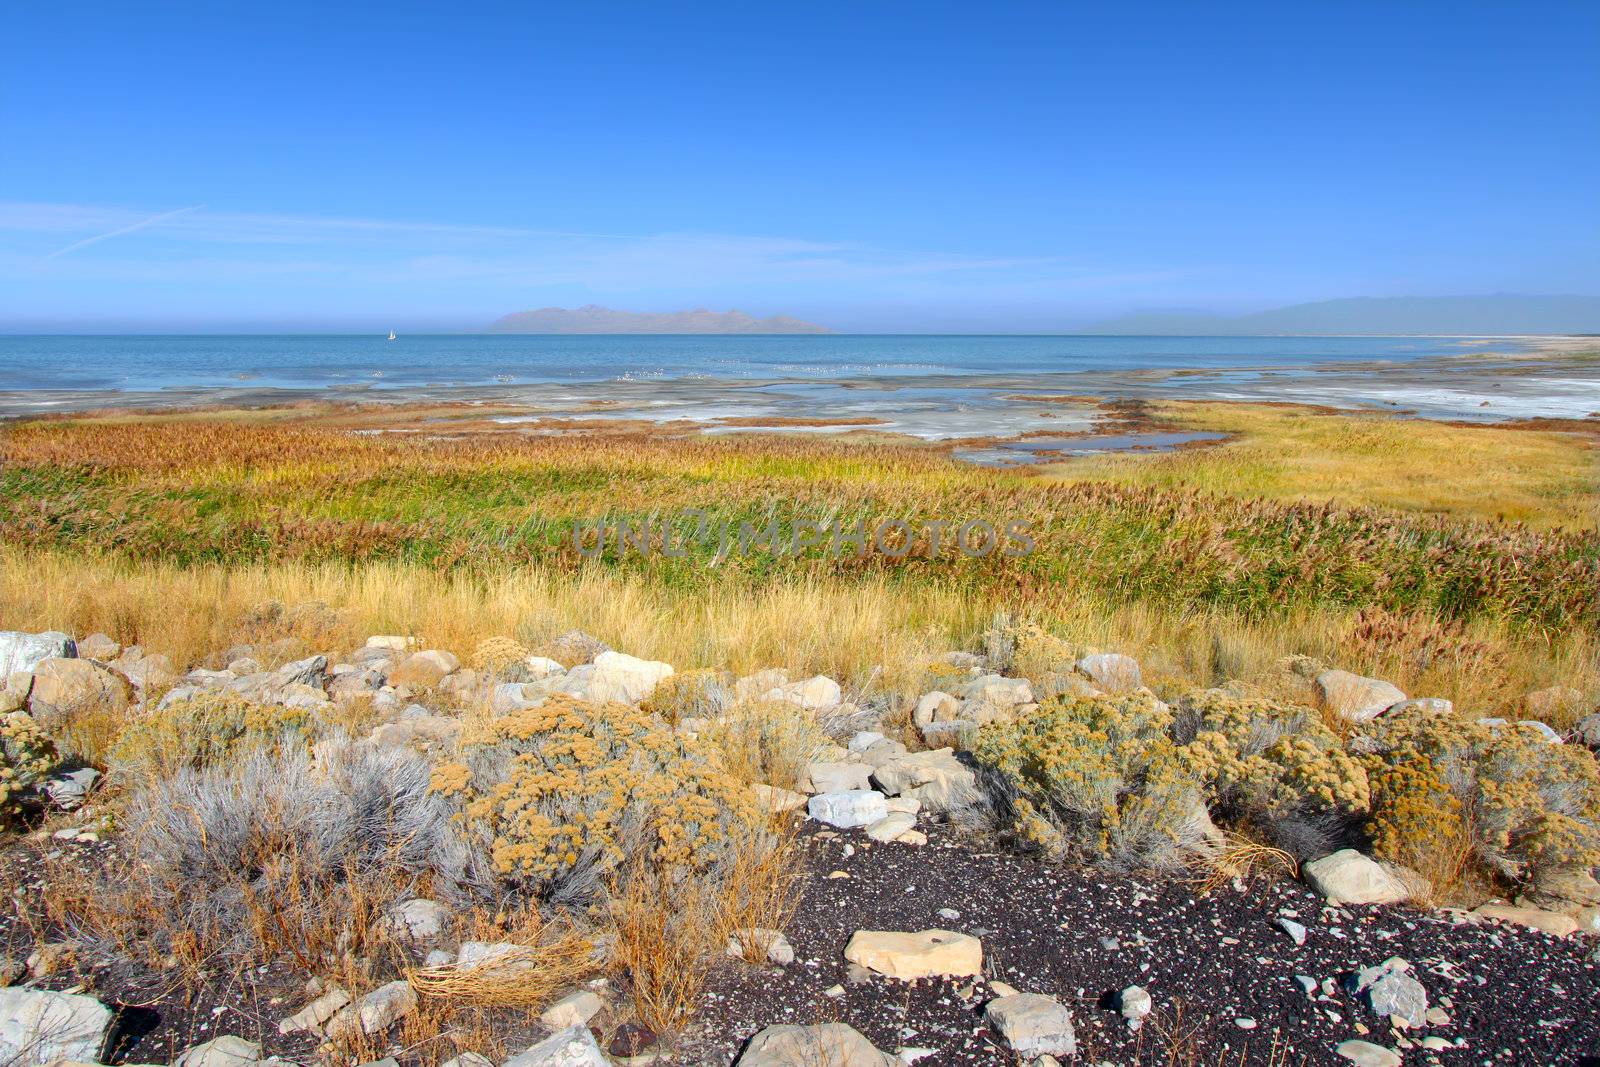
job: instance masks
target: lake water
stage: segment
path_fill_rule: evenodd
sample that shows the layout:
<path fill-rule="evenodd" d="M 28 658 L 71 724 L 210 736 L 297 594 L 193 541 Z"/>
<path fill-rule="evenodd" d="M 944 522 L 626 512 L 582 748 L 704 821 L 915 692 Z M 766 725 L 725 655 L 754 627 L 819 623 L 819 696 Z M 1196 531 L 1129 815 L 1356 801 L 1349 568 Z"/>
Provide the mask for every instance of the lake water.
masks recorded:
<path fill-rule="evenodd" d="M 727 336 L 414 335 L 388 342 L 383 336 L 0 336 L 0 390 L 156 391 L 176 388 L 370 389 L 621 381 L 881 378 L 1134 371 L 1159 368 L 1216 369 L 1269 366 L 1290 367 L 1365 360 L 1404 361 L 1465 351 L 1456 338 L 1294 337 L 947 336 L 905 335 Z"/>

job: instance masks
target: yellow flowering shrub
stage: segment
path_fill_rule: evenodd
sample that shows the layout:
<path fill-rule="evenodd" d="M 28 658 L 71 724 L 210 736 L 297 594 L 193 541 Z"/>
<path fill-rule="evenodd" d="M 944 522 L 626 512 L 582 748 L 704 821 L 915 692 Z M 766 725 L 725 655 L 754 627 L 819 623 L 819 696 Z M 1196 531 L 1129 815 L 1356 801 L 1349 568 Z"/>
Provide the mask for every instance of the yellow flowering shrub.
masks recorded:
<path fill-rule="evenodd" d="M 1358 759 L 1346 753 L 1341 741 L 1311 709 L 1261 699 L 1239 698 L 1215 689 L 1185 696 L 1180 702 L 1176 736 L 1185 742 L 1186 755 L 1193 772 L 1205 782 L 1212 802 L 1223 815 L 1266 822 L 1300 812 L 1324 810 L 1363 815 L 1371 805 L 1368 774 Z"/>
<path fill-rule="evenodd" d="M 46 733 L 25 712 L 13 711 L 0 718 L 0 825 L 10 824 L 20 813 L 20 800 L 27 790 L 47 775 L 57 762 L 55 747 Z"/>
<path fill-rule="evenodd" d="M 185 766 L 199 768 L 220 763 L 254 750 L 279 751 L 286 746 L 306 743 L 313 733 L 314 721 L 306 709 L 259 704 L 227 689 L 201 693 L 154 710 L 125 729 L 110 752 L 109 763 L 116 774 L 136 776 L 166 776 Z"/>
<path fill-rule="evenodd" d="M 1182 751 L 1167 734 L 1173 719 L 1169 708 L 1145 693 L 1113 698 L 1056 698 L 1014 721 L 989 723 L 977 731 L 972 754 L 993 775 L 1016 834 L 1054 859 L 1080 859 L 1121 868 L 1174 868 L 1186 862 L 1186 850 L 1199 843 L 1205 828 L 1200 783 L 1186 767 Z"/>
<path fill-rule="evenodd" d="M 1076 646 L 1050 633 L 1036 623 L 1027 623 L 1015 627 L 1010 631 L 1014 646 L 1012 669 L 1018 676 L 1033 679 L 1041 679 L 1052 672 L 1071 671 L 1078 657 Z"/>
<path fill-rule="evenodd" d="M 599 892 L 603 879 L 629 857 L 646 858 L 664 867 L 703 872 L 721 860 L 728 840 L 760 825 L 760 814 L 746 789 L 674 734 L 658 717 L 621 703 L 591 703 L 560 695 L 541 705 L 485 722 L 477 735 L 464 740 L 459 760 L 435 769 L 431 788 L 460 800 L 468 828 L 486 841 L 499 874 L 561 903 L 590 899 Z"/>
<path fill-rule="evenodd" d="M 1403 861 L 1409 850 L 1425 850 L 1445 832 L 1466 832 L 1473 858 L 1489 873 L 1514 884 L 1531 882 L 1541 870 L 1600 864 L 1600 766 L 1593 755 L 1579 746 L 1547 743 L 1538 733 L 1509 724 L 1496 727 L 1450 715 L 1411 709 L 1376 720 L 1363 742 L 1372 751 L 1365 759 L 1376 786 L 1369 828 L 1379 853 Z"/>
<path fill-rule="evenodd" d="M 531 654 L 527 648 L 518 642 L 508 637 L 491 637 L 479 643 L 475 649 L 469 661 L 473 669 L 491 675 L 498 676 L 510 669 L 524 662 Z"/>

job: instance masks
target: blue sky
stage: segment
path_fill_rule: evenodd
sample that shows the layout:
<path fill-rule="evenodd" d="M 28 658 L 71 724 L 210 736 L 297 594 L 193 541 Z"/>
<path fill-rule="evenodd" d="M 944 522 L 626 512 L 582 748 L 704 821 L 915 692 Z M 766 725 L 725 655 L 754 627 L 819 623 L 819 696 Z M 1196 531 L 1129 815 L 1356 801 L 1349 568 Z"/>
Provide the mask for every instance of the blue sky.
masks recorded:
<path fill-rule="evenodd" d="M 523 307 L 593 303 L 646 311 L 698 305 L 800 315 L 846 329 L 1062 329 L 1142 307 L 1244 311 L 1331 297 L 1499 292 L 1600 293 L 1600 3 L 1108 3 L 510 4 L 148 3 L 9 4 L 0 19 L 0 328 L 469 328 Z"/>

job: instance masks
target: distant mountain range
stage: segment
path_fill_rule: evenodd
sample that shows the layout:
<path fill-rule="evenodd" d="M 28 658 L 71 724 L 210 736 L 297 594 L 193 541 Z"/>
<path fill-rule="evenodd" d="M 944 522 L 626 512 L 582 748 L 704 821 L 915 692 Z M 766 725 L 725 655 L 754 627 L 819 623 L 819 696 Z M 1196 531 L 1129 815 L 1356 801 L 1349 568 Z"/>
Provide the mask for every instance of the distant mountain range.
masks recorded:
<path fill-rule="evenodd" d="M 786 316 L 757 318 L 737 310 L 717 312 L 701 308 L 683 311 L 654 313 L 621 311 L 595 305 L 572 309 L 551 307 L 509 314 L 489 325 L 486 331 L 496 333 L 574 334 L 823 334 L 832 332 L 825 327 Z"/>
<path fill-rule="evenodd" d="M 1154 311 L 1133 313 L 1086 327 L 1085 333 L 1138 335 L 1417 334 L 1475 335 L 1600 333 L 1600 296 L 1495 294 L 1481 296 L 1435 297 L 1347 298 L 1302 304 L 1240 316 L 1223 316 L 1195 311 Z"/>

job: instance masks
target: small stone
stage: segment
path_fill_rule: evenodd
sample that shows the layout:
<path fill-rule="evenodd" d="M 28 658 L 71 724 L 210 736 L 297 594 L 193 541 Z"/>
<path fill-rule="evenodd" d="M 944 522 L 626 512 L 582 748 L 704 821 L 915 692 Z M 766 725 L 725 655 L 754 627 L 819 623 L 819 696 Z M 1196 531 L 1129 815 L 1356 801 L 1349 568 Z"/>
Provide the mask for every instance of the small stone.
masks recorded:
<path fill-rule="evenodd" d="M 783 966 L 794 962 L 795 954 L 793 947 L 781 931 L 761 928 L 738 930 L 727 939 L 726 954 L 730 958 L 747 959 L 747 949 L 767 962 Z"/>
<path fill-rule="evenodd" d="M 416 1010 L 418 997 L 406 981 L 400 980 L 382 986 L 342 1009 L 328 1021 L 325 1031 L 330 1038 L 341 1039 L 363 1035 L 371 1037 L 382 1034 L 402 1018 Z"/>
<path fill-rule="evenodd" d="M 1361 1067 L 1402 1067 L 1403 1059 L 1400 1054 L 1390 1049 L 1362 1040 L 1349 1040 L 1337 1045 L 1334 1051 L 1342 1058 Z"/>
<path fill-rule="evenodd" d="M 905 833 L 914 829 L 917 816 L 901 812 L 894 812 L 867 826 L 865 832 L 868 837 L 875 841 L 887 843 L 897 839 Z"/>
<path fill-rule="evenodd" d="M 1307 935 L 1307 928 L 1301 924 L 1285 917 L 1280 916 L 1275 921 L 1276 925 L 1291 937 L 1295 945 L 1304 945 Z"/>
<path fill-rule="evenodd" d="M 174 1063 L 174 1067 L 250 1067 L 261 1060 L 261 1045 L 235 1035 L 223 1035 L 209 1041 L 193 1046 L 180 1055 Z"/>
<path fill-rule="evenodd" d="M 1151 995 L 1142 987 L 1135 985 L 1122 990 L 1118 998 L 1119 1011 L 1131 1029 L 1137 1030 L 1153 1009 L 1153 1001 Z"/>
<path fill-rule="evenodd" d="M 280 1021 L 278 1029 L 281 1036 L 303 1031 L 319 1032 L 322 1025 L 350 1002 L 351 997 L 345 990 L 335 985 L 328 988 L 295 1014 Z"/>
<path fill-rule="evenodd" d="M 1257 1022 L 1254 1018 L 1246 1017 L 1239 1017 L 1234 1020 L 1235 1025 L 1242 1030 L 1252 1030 L 1257 1028 Z"/>
<path fill-rule="evenodd" d="M 744 1052 L 736 1062 L 736 1067 L 899 1067 L 901 1062 L 875 1048 L 865 1036 L 844 1023 L 829 1023 L 812 1026 L 780 1025 L 768 1027 L 752 1037 Z"/>
<path fill-rule="evenodd" d="M 386 912 L 387 928 L 401 939 L 416 942 L 425 942 L 437 939 L 450 924 L 451 911 L 441 903 L 426 898 L 415 898 L 395 904 Z"/>
<path fill-rule="evenodd" d="M 1401 902 L 1409 896 L 1409 891 L 1401 879 L 1370 858 L 1353 849 L 1342 849 L 1304 865 L 1302 871 L 1311 887 L 1332 902 L 1364 904 Z"/>
<path fill-rule="evenodd" d="M 1019 1056 L 1030 1057 L 1049 1054 L 1071 1056 L 1076 1054 L 1075 1034 L 1069 1011 L 1058 1000 L 1038 994 L 1019 993 L 992 999 L 985 1007 L 985 1017 Z"/>
<path fill-rule="evenodd" d="M 612 1056 L 627 1057 L 639 1056 L 645 1053 L 657 1043 L 658 1035 L 651 1029 L 639 1022 L 628 1022 L 619 1027 L 606 1049 Z"/>
<path fill-rule="evenodd" d="M 822 793 L 813 796 L 808 803 L 808 813 L 812 819 L 843 829 L 865 826 L 884 818 L 889 814 L 883 794 L 872 790 L 851 790 L 842 792 Z"/>
<path fill-rule="evenodd" d="M 557 1032 L 507 1060 L 503 1067 L 609 1067 L 608 1061 L 599 1048 L 592 1033 L 583 1026 L 573 1026 Z"/>
<path fill-rule="evenodd" d="M 570 1027 L 586 1026 L 589 1022 L 604 1006 L 602 999 L 594 991 L 580 990 L 568 994 L 547 1007 L 539 1016 L 540 1024 L 550 1031 L 564 1030 Z"/>
<path fill-rule="evenodd" d="M 944 930 L 929 930 L 911 933 L 859 930 L 853 934 L 845 950 L 845 958 L 881 974 L 902 979 L 943 976 L 950 977 L 976 976 L 982 972 L 982 943 L 971 935 Z"/>

